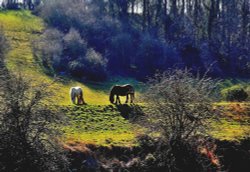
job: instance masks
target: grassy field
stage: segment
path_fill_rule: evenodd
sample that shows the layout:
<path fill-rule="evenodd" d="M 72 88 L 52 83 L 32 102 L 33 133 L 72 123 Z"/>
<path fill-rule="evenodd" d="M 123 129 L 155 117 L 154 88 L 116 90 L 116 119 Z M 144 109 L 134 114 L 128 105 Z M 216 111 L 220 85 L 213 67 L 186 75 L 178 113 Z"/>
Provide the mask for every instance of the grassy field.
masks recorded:
<path fill-rule="evenodd" d="M 135 137 L 140 131 L 137 126 L 131 123 L 126 119 L 123 116 L 122 112 L 116 107 L 110 104 L 108 100 L 108 93 L 111 86 L 115 84 L 133 83 L 136 87 L 136 91 L 141 89 L 140 84 L 134 80 L 129 78 L 115 78 L 103 83 L 81 83 L 69 78 L 64 78 L 64 80 L 54 84 L 50 91 L 55 93 L 50 103 L 61 106 L 68 119 L 69 124 L 62 129 L 65 134 L 65 141 L 77 141 L 87 143 L 93 143 L 99 145 L 111 145 L 130 146 L 136 144 Z M 44 82 L 48 83 L 53 81 L 53 78 L 45 74 L 41 67 L 39 65 L 34 59 L 32 49 L 32 43 L 34 39 L 38 38 L 45 28 L 45 25 L 39 17 L 33 16 L 29 11 L 0 11 L 0 26 L 3 27 L 9 41 L 11 48 L 7 56 L 6 60 L 8 68 L 14 72 L 20 72 L 28 78 L 32 79 L 34 85 Z M 223 116 L 221 122 L 214 122 L 212 127 L 216 128 L 211 132 L 212 136 L 219 139 L 234 140 L 240 139 L 244 136 L 249 135 L 250 131 L 249 116 L 249 104 L 243 105 L 240 104 L 241 108 L 231 109 L 231 103 L 220 103 L 216 105 L 225 108 L 225 116 Z M 88 104 L 89 105 L 80 107 L 71 105 L 69 98 L 69 90 L 71 86 L 83 86 L 85 99 Z M 245 114 L 241 113 L 242 108 L 244 109 Z"/>
<path fill-rule="evenodd" d="M 222 140 L 233 140 L 237 141 L 242 139 L 245 137 L 250 137 L 250 102 L 246 103 L 226 102 L 215 103 L 216 108 L 218 109 L 222 112 L 220 117 L 220 121 L 213 121 L 212 124 L 213 129 L 210 134 L 215 138 Z"/>
<path fill-rule="evenodd" d="M 59 105 L 64 109 L 69 119 L 69 126 L 63 128 L 67 140 L 79 140 L 84 142 L 100 144 L 104 145 L 111 144 L 130 145 L 134 144 L 134 140 L 135 136 L 133 127 L 127 120 L 122 117 L 117 109 L 108 108 L 105 112 L 102 109 L 110 104 L 108 94 L 110 87 L 114 84 L 120 84 L 131 83 L 135 85 L 138 83 L 134 80 L 129 78 L 115 78 L 109 81 L 102 83 L 81 83 L 69 78 L 64 78 L 62 82 L 57 82 L 50 88 L 54 95 L 51 100 L 51 104 Z M 32 49 L 32 41 L 41 35 L 45 27 L 43 21 L 39 18 L 33 15 L 28 11 L 0 11 L 0 26 L 3 28 L 11 47 L 6 59 L 7 67 L 14 72 L 20 72 L 27 78 L 32 79 L 32 84 L 36 85 L 40 83 L 50 83 L 55 79 L 43 73 L 44 72 L 34 59 Z M 73 86 L 81 86 L 84 91 L 84 97 L 89 106 L 82 107 L 72 106 L 69 97 L 69 89 Z"/>
<path fill-rule="evenodd" d="M 7 65 L 10 70 L 17 72 L 21 72 L 36 83 L 47 82 L 52 82 L 54 79 L 46 75 L 45 75 L 38 63 L 34 60 L 32 50 L 32 43 L 36 38 L 40 36 L 45 27 L 43 21 L 39 18 L 33 15 L 28 11 L 2 11 L 0 14 L 0 26 L 3 27 L 9 41 L 11 48 L 7 56 Z M 131 83 L 137 84 L 133 79 L 115 78 L 108 82 L 102 83 L 81 83 L 74 80 L 65 77 L 63 82 L 57 82 L 54 86 L 56 91 L 56 95 L 52 101 L 58 105 L 70 105 L 69 95 L 69 91 L 70 87 L 75 86 L 79 86 L 83 87 L 84 91 L 84 96 L 88 104 L 106 105 L 109 104 L 108 94 L 110 87 L 114 84 L 120 84 Z"/>
<path fill-rule="evenodd" d="M 63 128 L 66 136 L 66 140 L 71 141 L 75 141 L 79 142 L 83 141 L 86 143 L 90 143 L 100 145 L 108 145 L 131 146 L 136 144 L 135 135 L 136 137 L 136 129 L 138 132 L 139 128 L 135 125 L 131 124 L 129 121 L 124 118 L 124 114 L 117 107 L 113 105 L 98 105 L 100 106 L 93 105 L 88 106 L 67 106 L 63 107 L 63 110 L 67 116 L 69 120 L 70 125 Z M 133 108 L 132 106 L 122 105 L 123 107 L 128 108 Z"/>

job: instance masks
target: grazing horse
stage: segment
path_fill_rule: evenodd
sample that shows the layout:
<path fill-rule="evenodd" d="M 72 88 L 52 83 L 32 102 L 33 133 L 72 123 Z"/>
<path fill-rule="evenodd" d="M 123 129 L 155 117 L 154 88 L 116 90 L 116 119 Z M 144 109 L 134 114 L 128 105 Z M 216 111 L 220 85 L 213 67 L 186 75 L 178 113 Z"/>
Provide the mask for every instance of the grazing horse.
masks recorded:
<path fill-rule="evenodd" d="M 121 104 L 121 102 L 119 96 L 126 96 L 126 102 L 124 103 L 128 103 L 129 97 L 130 95 L 130 102 L 133 103 L 135 96 L 135 92 L 134 87 L 128 84 L 126 85 L 119 85 L 113 86 L 110 92 L 110 98 L 109 98 L 111 103 L 116 104 Z M 115 98 L 114 97 L 116 96 L 116 101 L 114 101 Z"/>
<path fill-rule="evenodd" d="M 83 98 L 83 91 L 81 87 L 71 87 L 70 91 L 70 95 L 72 103 L 74 104 L 81 105 L 86 104 Z"/>

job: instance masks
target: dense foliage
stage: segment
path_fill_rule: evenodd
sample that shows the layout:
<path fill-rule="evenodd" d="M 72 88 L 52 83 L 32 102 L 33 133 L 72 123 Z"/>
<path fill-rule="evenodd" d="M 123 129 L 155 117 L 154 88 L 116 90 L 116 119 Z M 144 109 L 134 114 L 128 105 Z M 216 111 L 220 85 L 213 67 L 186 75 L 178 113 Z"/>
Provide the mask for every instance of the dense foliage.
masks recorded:
<path fill-rule="evenodd" d="M 187 67 L 195 71 L 205 72 L 213 63 L 211 74 L 217 76 L 249 76 L 250 72 L 249 63 L 250 59 L 249 52 L 250 25 L 249 24 L 249 4 L 247 0 L 242 0 L 238 1 L 234 0 L 203 1 L 197 0 L 188 1 L 184 0 L 160 0 L 156 1 L 146 0 L 115 1 L 111 0 L 105 1 L 85 1 L 52 0 L 48 1 L 44 1 L 43 5 L 38 8 L 39 13 L 50 26 L 59 30 L 64 34 L 70 34 L 73 28 L 78 31 L 81 38 L 87 43 L 82 46 L 83 50 L 86 45 L 98 53 L 103 59 L 107 59 L 107 70 L 111 73 L 134 76 L 141 79 L 153 74 L 157 70 L 165 70 L 171 67 L 183 68 Z M 78 60 L 79 65 L 73 65 L 73 75 L 81 73 L 80 76 L 85 76 L 83 67 L 78 67 L 85 65 L 85 61 Z M 71 50 L 65 48 L 61 59 L 66 59 Z M 103 71 L 103 65 L 97 65 L 96 69 Z M 58 66 L 66 66 L 63 62 Z"/>
<path fill-rule="evenodd" d="M 51 72 L 64 73 L 66 72 L 74 76 L 79 78 L 84 77 L 91 80 L 102 80 L 106 78 L 106 66 L 107 62 L 105 58 L 103 58 L 101 54 L 97 52 L 93 49 L 88 47 L 86 42 L 81 36 L 77 30 L 73 28 L 71 28 L 68 33 L 64 34 L 56 29 L 47 29 L 44 33 L 40 39 L 35 41 L 34 49 L 37 56 L 41 56 L 43 66 L 47 68 Z"/>

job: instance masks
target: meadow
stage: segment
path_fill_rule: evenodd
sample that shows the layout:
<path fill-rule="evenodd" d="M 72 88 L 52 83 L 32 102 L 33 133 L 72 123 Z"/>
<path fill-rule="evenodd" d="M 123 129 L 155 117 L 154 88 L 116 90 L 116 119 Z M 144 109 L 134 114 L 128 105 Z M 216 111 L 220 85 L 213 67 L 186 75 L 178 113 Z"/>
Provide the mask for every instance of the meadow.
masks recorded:
<path fill-rule="evenodd" d="M 111 86 L 115 84 L 120 84 L 131 83 L 136 86 L 136 90 L 141 90 L 141 83 L 131 78 L 126 78 L 118 77 L 112 78 L 105 82 L 100 83 L 90 82 L 79 82 L 73 78 L 65 77 L 60 77 L 61 79 L 53 84 L 50 91 L 54 94 L 49 104 L 59 106 L 68 119 L 68 125 L 61 128 L 65 135 L 64 142 L 70 142 L 75 141 L 85 143 L 108 146 L 112 145 L 127 146 L 131 146 L 136 145 L 136 136 L 140 134 L 140 128 L 126 119 L 118 108 L 110 103 L 108 98 L 108 94 Z M 21 73 L 27 78 L 31 79 L 34 85 L 41 83 L 49 83 L 54 81 L 54 77 L 46 75 L 43 68 L 39 65 L 39 61 L 34 57 L 32 50 L 33 41 L 39 37 L 46 27 L 45 23 L 38 17 L 33 15 L 28 11 L 0 11 L 0 25 L 4 30 L 10 45 L 10 50 L 6 57 L 7 67 L 12 71 L 16 73 Z M 223 140 L 238 140 L 250 135 L 250 103 L 237 103 L 223 102 L 221 103 L 216 103 L 216 107 L 223 109 L 224 115 L 219 117 L 223 120 L 212 122 L 213 129 L 210 134 L 215 138 Z M 83 88 L 84 92 L 84 98 L 88 105 L 84 106 L 73 106 L 70 101 L 69 96 L 69 89 L 73 86 L 79 86 Z"/>

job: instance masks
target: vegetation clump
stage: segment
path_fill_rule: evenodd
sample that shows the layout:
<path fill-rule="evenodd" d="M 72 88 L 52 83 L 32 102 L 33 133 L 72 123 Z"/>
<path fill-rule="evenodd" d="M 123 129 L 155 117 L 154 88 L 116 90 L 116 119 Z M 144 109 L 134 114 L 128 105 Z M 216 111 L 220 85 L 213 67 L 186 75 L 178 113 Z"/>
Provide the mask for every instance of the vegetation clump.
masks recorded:
<path fill-rule="evenodd" d="M 47 29 L 40 38 L 35 41 L 34 49 L 36 56 L 40 57 L 43 65 L 49 72 L 53 74 L 55 72 L 60 74 L 65 72 L 75 77 L 81 78 L 85 78 L 89 80 L 101 81 L 105 79 L 107 74 L 106 68 L 107 64 L 107 60 L 99 53 L 92 48 L 88 48 L 88 46 L 85 40 L 81 36 L 77 30 L 73 28 L 71 28 L 68 33 L 64 34 L 56 29 Z"/>
<path fill-rule="evenodd" d="M 0 62 L 1 66 L 0 73 L 0 102 L 1 100 L 0 110 L 0 171 L 36 171 L 40 172 L 45 171 L 57 171 L 66 169 L 67 165 L 67 160 L 63 152 L 59 143 L 60 130 L 58 130 L 59 124 L 63 123 L 63 118 L 54 110 L 45 103 L 50 96 L 50 92 L 46 91 L 49 85 L 45 84 L 37 85 L 28 80 L 21 74 L 13 74 L 6 68 L 4 60 L 5 54 L 1 53 L 7 50 L 2 46 L 0 46 Z M 0 31 L 0 39 L 1 43 L 7 44 L 4 40 L 4 35 Z"/>
<path fill-rule="evenodd" d="M 237 101 L 241 102 L 247 100 L 248 96 L 248 94 L 244 89 L 243 87 L 239 85 L 235 85 L 235 86 L 230 87 L 222 90 L 221 93 L 225 100 L 230 101 Z"/>
<path fill-rule="evenodd" d="M 149 86 L 143 95 L 143 99 L 147 104 L 145 112 L 146 114 L 145 118 L 138 122 L 146 126 L 151 130 L 159 133 L 167 148 L 160 153 L 165 161 L 167 168 L 172 171 L 177 168 L 182 169 L 181 171 L 185 171 L 186 168 L 191 168 L 193 172 L 199 169 L 192 168 L 188 165 L 193 164 L 198 168 L 203 168 L 201 164 L 197 161 L 199 157 L 194 148 L 200 144 L 193 142 L 193 138 L 202 133 L 204 137 L 211 126 L 209 121 L 214 118 L 216 114 L 213 110 L 212 106 L 213 102 L 212 96 L 215 92 L 217 83 L 210 78 L 198 76 L 195 76 L 187 70 L 175 70 L 173 71 L 169 71 L 162 74 L 158 74 L 153 78 L 149 80 Z"/>

